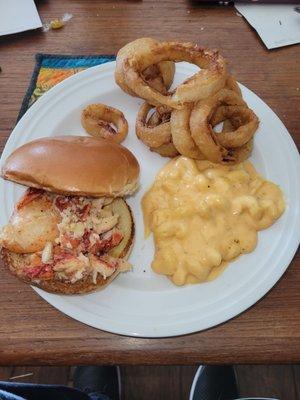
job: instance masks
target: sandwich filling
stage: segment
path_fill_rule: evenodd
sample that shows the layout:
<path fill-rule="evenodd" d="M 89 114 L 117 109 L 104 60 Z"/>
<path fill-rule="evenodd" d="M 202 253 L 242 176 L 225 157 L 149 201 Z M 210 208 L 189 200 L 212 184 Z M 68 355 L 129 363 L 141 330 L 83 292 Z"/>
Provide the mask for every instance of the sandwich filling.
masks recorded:
<path fill-rule="evenodd" d="M 105 279 L 109 277 L 118 270 L 123 271 L 129 270 L 131 266 L 128 262 L 116 255 L 118 247 L 124 238 L 124 233 L 119 229 L 120 223 L 120 216 L 112 205 L 115 200 L 111 198 L 90 198 L 86 197 L 57 195 L 39 189 L 29 188 L 17 204 L 9 224 L 4 227 L 0 235 L 0 239 L 2 246 L 11 251 L 17 253 L 25 254 L 25 265 L 22 273 L 32 281 L 59 279 L 65 282 L 74 283 L 80 280 L 90 277 L 96 285 L 98 275 Z M 109 254 L 114 251 L 114 257 Z"/>

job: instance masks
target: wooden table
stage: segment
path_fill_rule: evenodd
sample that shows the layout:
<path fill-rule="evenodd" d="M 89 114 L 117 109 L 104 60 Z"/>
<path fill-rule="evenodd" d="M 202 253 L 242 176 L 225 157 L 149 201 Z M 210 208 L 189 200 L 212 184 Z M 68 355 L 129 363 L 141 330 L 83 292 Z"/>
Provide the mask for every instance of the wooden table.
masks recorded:
<path fill-rule="evenodd" d="M 206 46 L 221 49 L 224 56 L 228 58 L 233 71 L 241 82 L 258 94 L 280 117 L 298 144 L 300 140 L 299 123 L 299 66 L 300 46 L 293 46 L 267 51 L 257 34 L 232 7 L 194 5 L 184 0 L 146 1 L 132 1 L 54 0 L 38 2 L 38 9 L 44 22 L 59 17 L 66 12 L 72 13 L 74 17 L 62 30 L 45 33 L 36 31 L 0 38 L 0 63 L 2 70 L 0 77 L 0 144 L 2 149 L 15 123 L 22 99 L 32 73 L 35 53 L 39 52 L 73 54 L 113 54 L 127 42 L 142 36 L 197 42 Z M 24 285 L 2 270 L 0 289 L 1 319 L 0 332 L 0 364 L 59 364 L 63 365 L 97 363 L 152 364 L 235 363 L 291 363 L 300 361 L 300 290 L 300 262 L 298 254 L 278 284 L 260 301 L 250 309 L 227 323 L 203 332 L 181 337 L 164 339 L 143 339 L 123 337 L 96 330 L 73 320 L 57 311 L 35 294 L 29 286 Z"/>

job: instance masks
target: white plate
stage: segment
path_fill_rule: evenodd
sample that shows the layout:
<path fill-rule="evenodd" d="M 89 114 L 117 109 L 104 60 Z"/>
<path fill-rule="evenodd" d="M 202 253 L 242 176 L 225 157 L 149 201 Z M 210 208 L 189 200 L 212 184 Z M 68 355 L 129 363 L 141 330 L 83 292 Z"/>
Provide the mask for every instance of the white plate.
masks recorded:
<path fill-rule="evenodd" d="M 122 110 L 129 122 L 130 130 L 128 137 L 124 143 L 137 157 L 141 166 L 141 187 L 137 194 L 129 199 L 136 221 L 136 241 L 130 260 L 134 266 L 134 271 L 119 276 L 106 290 L 87 295 L 77 296 L 65 296 L 50 294 L 35 288 L 38 294 L 59 310 L 77 320 L 97 328 L 124 335 L 148 337 L 163 337 L 185 334 L 205 329 L 224 322 L 240 313 L 258 301 L 279 279 L 291 261 L 299 243 L 299 200 L 300 196 L 299 181 L 300 162 L 298 152 L 286 128 L 268 106 L 251 91 L 241 85 L 243 95 L 250 107 L 254 109 L 261 121 L 259 129 L 255 137 L 255 147 L 251 159 L 256 167 L 264 176 L 280 185 L 285 195 L 287 208 L 283 216 L 269 229 L 259 233 L 258 247 L 251 254 L 243 256 L 231 264 L 219 278 L 213 282 L 177 288 L 166 277 L 157 275 L 151 271 L 150 265 L 153 255 L 153 247 L 152 238 L 145 241 L 143 237 L 143 226 L 140 202 L 142 195 L 151 184 L 158 170 L 165 164 L 167 160 L 151 152 L 136 138 L 134 130 L 136 114 L 141 100 L 129 96 L 122 92 L 114 81 L 114 62 L 86 70 L 67 79 L 49 91 L 30 108 L 17 125 L 9 138 L 3 153 L 1 163 L 17 147 L 31 140 L 41 137 L 68 134 L 85 134 L 80 122 L 81 111 L 87 103 L 102 102 Z M 8 220 L 14 204 L 25 189 L 13 183 L 1 181 L 0 192 L 2 208 L 0 224 L 4 225 Z M 190 75 L 196 70 L 191 64 L 180 63 L 177 68 L 175 84 Z"/>

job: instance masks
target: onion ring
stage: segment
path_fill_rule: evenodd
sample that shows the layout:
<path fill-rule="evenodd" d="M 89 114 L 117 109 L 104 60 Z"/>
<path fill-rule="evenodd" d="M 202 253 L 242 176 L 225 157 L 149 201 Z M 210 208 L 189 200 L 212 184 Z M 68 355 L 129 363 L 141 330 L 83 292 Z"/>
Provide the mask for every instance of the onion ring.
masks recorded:
<path fill-rule="evenodd" d="M 224 88 L 212 96 L 203 101 L 209 104 L 215 105 L 216 103 L 216 110 L 220 105 L 241 106 L 247 106 L 246 102 L 235 92 L 229 89 L 225 88 Z"/>
<path fill-rule="evenodd" d="M 149 126 L 156 126 L 162 123 L 166 123 L 166 124 L 170 125 L 170 113 L 171 111 L 167 108 L 163 106 L 159 107 L 157 107 L 155 112 L 151 115 L 148 121 Z M 164 144 L 156 148 L 151 148 L 150 146 L 150 150 L 159 154 L 164 157 L 171 157 L 171 158 L 176 156 L 180 154 L 179 153 L 172 142 L 171 131 L 170 129 L 170 135 L 169 142 Z"/>
<path fill-rule="evenodd" d="M 228 153 L 226 157 L 223 159 L 222 164 L 237 164 L 242 162 L 249 158 L 252 152 L 253 148 L 253 137 L 250 141 L 240 147 L 236 148 L 228 149 Z M 234 128 L 235 128 L 230 119 L 226 119 L 223 123 L 222 132 L 223 133 L 229 132 L 234 130 Z"/>
<path fill-rule="evenodd" d="M 229 149 L 228 148 L 228 153 L 224 160 L 223 158 L 222 164 L 237 164 L 242 162 L 249 158 L 252 152 L 253 148 L 253 137 L 251 140 L 242 146 L 237 148 Z M 229 132 L 234 130 L 234 126 L 231 121 L 230 119 L 226 119 L 223 123 L 222 132 L 223 133 Z"/>
<path fill-rule="evenodd" d="M 173 142 L 178 151 L 182 154 L 189 157 L 201 160 L 206 158 L 205 157 L 196 144 L 191 135 L 190 126 L 190 118 L 192 109 L 187 107 L 180 110 L 173 110 L 171 117 L 171 130 L 172 134 Z M 223 89 L 214 96 L 220 100 L 232 104 L 245 104 L 238 95 L 227 89 Z"/>
<path fill-rule="evenodd" d="M 159 154 L 164 157 L 175 157 L 180 154 L 179 153 L 172 142 L 166 144 L 164 144 L 157 148 L 150 148 L 150 150 Z"/>
<path fill-rule="evenodd" d="M 82 112 L 81 118 L 81 122 L 83 127 L 90 135 L 103 138 L 117 143 L 121 143 L 126 137 L 128 133 L 128 124 L 125 118 L 123 113 L 117 109 L 104 104 L 98 103 L 88 105 Z M 113 127 L 115 126 L 117 130 Z"/>
<path fill-rule="evenodd" d="M 236 80 L 232 75 L 228 75 L 225 84 L 225 88 L 226 88 L 233 91 L 241 97 L 242 97 L 242 93 L 240 88 Z"/>
<path fill-rule="evenodd" d="M 234 128 L 230 120 L 228 119 L 226 120 L 224 120 L 223 123 L 222 132 L 225 133 L 233 130 Z"/>
<path fill-rule="evenodd" d="M 163 78 L 157 65 L 151 65 L 153 66 L 149 66 L 143 73 L 142 72 L 143 78 L 151 87 L 159 92 L 164 94 L 167 93 L 167 89 L 165 85 L 164 84 Z"/>
<path fill-rule="evenodd" d="M 162 62 L 150 66 L 143 71 L 142 74 L 146 82 L 148 82 L 151 87 L 156 90 L 162 93 L 166 94 L 168 89 L 169 89 L 173 82 L 175 71 L 175 63 L 170 61 L 162 61 Z"/>
<path fill-rule="evenodd" d="M 145 102 L 140 108 L 136 123 L 136 131 L 137 135 L 145 144 L 149 146 L 151 151 L 155 152 L 165 157 L 174 157 L 179 154 L 172 141 L 170 122 L 170 110 L 165 107 L 157 107 L 152 115 L 147 119 L 149 112 L 154 107 Z"/>
<path fill-rule="evenodd" d="M 178 152 L 183 155 L 188 157 L 197 159 L 201 160 L 205 158 L 199 149 L 191 136 L 190 128 L 189 124 L 191 112 L 191 107 L 186 106 L 186 107 L 180 110 L 173 110 L 171 116 L 171 121 L 170 119 L 172 137 L 173 143 Z"/>
<path fill-rule="evenodd" d="M 190 125 L 189 126 L 190 117 L 192 109 L 190 107 L 186 107 L 180 110 L 173 110 L 171 117 L 171 130 L 172 134 L 173 142 L 178 151 L 183 155 L 200 160 L 205 158 L 200 150 L 191 136 Z M 218 98 L 219 101 L 225 102 L 231 104 L 245 104 L 238 94 L 230 90 L 226 89 L 222 89 L 214 96 Z M 213 126 L 225 119 L 224 118 L 214 124 Z M 218 109 L 215 111 L 218 112 Z"/>
<path fill-rule="evenodd" d="M 215 95 L 204 101 L 197 103 L 192 110 L 190 118 L 190 123 L 191 135 L 200 150 L 209 161 L 220 163 L 231 153 L 225 148 L 224 143 L 230 149 L 233 147 L 239 147 L 247 143 L 253 136 L 258 125 L 258 119 L 254 113 L 246 107 L 245 103 L 242 98 L 232 91 L 227 89 L 223 89 Z M 212 127 L 223 120 L 230 119 L 231 123 L 233 118 L 237 115 L 241 116 L 244 112 L 246 117 L 241 120 L 246 121 L 245 125 L 239 127 L 236 131 L 224 132 L 217 134 L 213 131 Z M 219 107 L 225 104 L 233 107 L 227 107 L 221 108 Z M 249 126 L 249 118 L 251 118 L 251 123 Z M 221 137 L 222 144 L 218 141 Z"/>
<path fill-rule="evenodd" d="M 136 96 L 135 92 L 130 89 L 127 85 L 123 69 L 124 60 L 129 57 L 131 57 L 141 48 L 146 48 L 150 51 L 159 42 L 151 38 L 141 38 L 127 44 L 119 50 L 116 60 L 115 79 L 116 83 L 121 87 L 121 89 L 132 96 Z M 166 94 L 167 90 L 171 85 L 173 81 L 175 70 L 175 66 L 174 62 L 164 61 L 157 64 L 150 65 L 142 71 L 142 77 L 150 86 L 159 92 Z"/>
<path fill-rule="evenodd" d="M 250 156 L 253 149 L 253 139 L 251 139 L 251 140 L 242 146 L 237 148 L 229 149 L 228 150 L 228 154 L 223 158 L 222 163 L 223 164 L 237 164 L 242 162 L 246 160 Z"/>
<path fill-rule="evenodd" d="M 169 115 L 166 117 L 164 117 L 164 113 L 161 117 L 156 110 L 156 114 L 153 114 L 147 122 L 147 118 L 150 110 L 154 107 L 148 104 L 149 103 L 144 102 L 141 106 L 138 113 L 136 121 L 136 134 L 139 139 L 145 144 L 151 148 L 157 148 L 165 144 L 170 142 L 171 138 L 171 131 L 169 119 Z"/>
<path fill-rule="evenodd" d="M 254 112 L 250 109 L 246 107 L 242 106 L 220 106 L 214 116 L 210 122 L 212 126 L 214 126 L 225 119 L 229 119 L 234 130 L 228 131 L 226 128 L 226 132 L 222 131 L 223 132 L 217 134 L 217 139 L 219 144 L 227 148 L 234 148 L 239 147 L 243 145 L 249 141 L 253 136 L 258 127 L 259 122 L 257 117 Z"/>
<path fill-rule="evenodd" d="M 183 107 L 184 103 L 196 101 L 204 99 L 220 90 L 224 86 L 227 77 L 225 61 L 221 55 L 216 51 L 205 49 L 191 43 L 164 42 L 156 44 L 152 49 L 145 47 L 139 48 L 133 56 L 125 58 L 123 66 L 124 77 L 129 88 L 140 97 L 145 99 L 148 102 L 156 106 L 165 105 L 171 108 L 179 109 Z M 162 61 L 186 61 L 194 64 L 198 66 L 202 69 L 176 88 L 173 94 L 164 95 L 158 92 L 149 86 L 141 76 L 141 72 L 151 65 L 156 64 Z"/>
<path fill-rule="evenodd" d="M 148 125 L 151 127 L 155 127 L 163 123 L 169 123 L 170 121 L 171 113 L 171 109 L 168 108 L 164 106 L 160 106 L 155 108 L 155 112 L 149 117 L 148 121 Z M 171 138 L 171 134 L 169 138 L 170 140 Z M 153 109 L 153 106 L 149 106 L 152 107 Z"/>

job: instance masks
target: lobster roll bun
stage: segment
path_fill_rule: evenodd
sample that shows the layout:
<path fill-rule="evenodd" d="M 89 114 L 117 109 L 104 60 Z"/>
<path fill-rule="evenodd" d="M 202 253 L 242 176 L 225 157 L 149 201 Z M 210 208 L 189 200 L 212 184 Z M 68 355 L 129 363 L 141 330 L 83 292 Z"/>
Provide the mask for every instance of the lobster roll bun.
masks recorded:
<path fill-rule="evenodd" d="M 132 194 L 137 189 L 139 176 L 139 165 L 134 155 L 123 146 L 103 139 L 75 136 L 59 136 L 39 139 L 28 143 L 15 150 L 6 160 L 0 172 L 3 178 L 29 187 L 16 205 L 7 225 L 3 227 L 0 233 L 1 254 L 5 266 L 16 276 L 25 282 L 51 292 L 65 294 L 77 294 L 90 292 L 106 286 L 121 272 L 130 270 L 131 266 L 126 260 L 130 253 L 134 238 L 134 223 L 132 213 L 124 197 Z"/>

